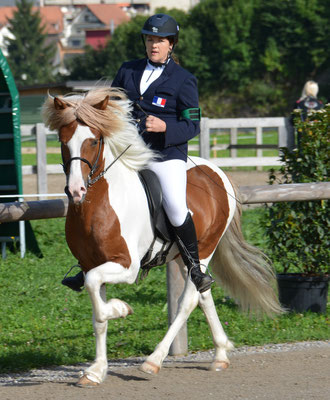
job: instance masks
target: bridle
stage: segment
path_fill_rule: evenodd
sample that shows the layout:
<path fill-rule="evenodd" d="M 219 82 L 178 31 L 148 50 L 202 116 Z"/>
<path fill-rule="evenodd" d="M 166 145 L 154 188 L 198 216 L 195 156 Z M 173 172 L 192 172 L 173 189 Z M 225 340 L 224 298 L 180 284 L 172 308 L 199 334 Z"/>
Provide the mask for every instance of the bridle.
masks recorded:
<path fill-rule="evenodd" d="M 73 160 L 79 160 L 85 163 L 89 166 L 90 170 L 90 171 L 87 178 L 87 188 L 91 187 L 94 184 L 104 176 L 105 174 L 110 168 L 131 146 L 131 144 L 126 147 L 108 166 L 107 168 L 106 168 L 95 177 L 92 180 L 92 177 L 99 166 L 98 163 L 100 157 L 102 146 L 104 142 L 102 135 L 99 140 L 99 146 L 97 156 L 93 164 L 93 165 L 86 159 L 82 157 L 72 157 L 65 162 L 62 166 L 65 174 L 67 175 L 68 166 L 70 165 Z M 63 151 L 62 153 L 62 160 L 63 158 Z"/>
<path fill-rule="evenodd" d="M 65 162 L 62 166 L 65 174 L 67 175 L 68 168 L 72 161 L 75 160 L 79 160 L 85 163 L 89 166 L 90 170 L 90 171 L 87 178 L 87 187 L 91 186 L 91 185 L 96 182 L 93 182 L 92 177 L 95 172 L 99 166 L 98 163 L 100 156 L 103 143 L 103 140 L 102 135 L 99 140 L 99 146 L 97 156 L 93 164 L 93 165 L 86 159 L 82 157 L 72 157 Z M 61 149 L 62 155 L 62 160 L 63 158 L 63 152 Z"/>

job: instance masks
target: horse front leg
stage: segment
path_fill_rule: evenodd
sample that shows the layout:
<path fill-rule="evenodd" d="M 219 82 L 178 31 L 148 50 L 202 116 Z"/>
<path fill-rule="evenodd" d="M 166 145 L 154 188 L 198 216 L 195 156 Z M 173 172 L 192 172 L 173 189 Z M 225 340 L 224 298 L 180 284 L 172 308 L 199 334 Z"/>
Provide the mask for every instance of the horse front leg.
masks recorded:
<path fill-rule="evenodd" d="M 106 377 L 108 368 L 106 340 L 107 336 L 107 327 L 109 319 L 123 318 L 133 313 L 133 311 L 127 303 L 119 299 L 112 299 L 107 302 L 106 297 L 106 293 L 105 282 L 112 283 L 120 283 L 125 282 L 130 283 L 134 280 L 130 274 L 119 265 L 114 263 L 107 263 L 88 272 L 85 279 L 85 287 L 89 294 L 92 303 L 93 313 L 93 324 L 96 341 L 96 357 L 92 365 L 84 371 L 82 376 L 76 384 L 81 387 L 91 387 L 96 386 L 103 382 Z"/>
<path fill-rule="evenodd" d="M 93 364 L 83 372 L 80 378 L 77 383 L 77 386 L 82 387 L 91 387 L 96 386 L 103 381 L 106 377 L 108 364 L 107 363 L 107 350 L 106 346 L 107 332 L 108 321 L 101 322 L 97 322 L 95 318 L 95 313 L 93 310 L 93 326 L 95 335 L 96 343 L 96 356 Z M 103 301 L 106 302 L 106 288 L 104 283 L 100 289 L 100 295 Z"/>

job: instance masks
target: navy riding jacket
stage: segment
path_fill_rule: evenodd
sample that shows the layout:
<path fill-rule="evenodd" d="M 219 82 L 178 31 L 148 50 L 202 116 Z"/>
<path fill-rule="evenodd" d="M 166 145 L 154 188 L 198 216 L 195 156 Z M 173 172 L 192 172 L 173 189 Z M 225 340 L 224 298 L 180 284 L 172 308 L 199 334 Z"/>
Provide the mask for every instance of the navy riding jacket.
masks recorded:
<path fill-rule="evenodd" d="M 147 63 L 147 58 L 144 59 L 136 60 L 123 63 L 112 83 L 112 87 L 119 87 L 125 89 L 127 96 L 134 103 L 133 117 L 139 126 L 139 130 L 145 142 L 153 149 L 161 153 L 162 161 L 173 159 L 181 159 L 186 161 L 187 157 L 188 145 L 186 142 L 200 133 L 200 124 L 198 120 L 193 120 L 181 117 L 182 111 L 191 108 L 198 108 L 198 97 L 197 80 L 193 75 L 170 59 L 160 77 L 155 80 L 141 96 L 140 90 L 140 82 Z M 166 132 L 147 132 L 145 129 L 145 122 L 148 115 L 153 115 L 163 120 L 166 124 Z"/>

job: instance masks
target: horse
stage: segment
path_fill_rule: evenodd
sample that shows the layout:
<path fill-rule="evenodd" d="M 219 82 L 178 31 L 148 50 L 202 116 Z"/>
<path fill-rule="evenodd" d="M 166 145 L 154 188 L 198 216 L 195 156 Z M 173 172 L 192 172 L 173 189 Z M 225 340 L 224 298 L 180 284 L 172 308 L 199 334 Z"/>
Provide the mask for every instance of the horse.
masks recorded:
<path fill-rule="evenodd" d="M 132 104 L 123 91 L 117 88 L 97 87 L 83 94 L 73 94 L 62 96 L 48 96 L 42 109 L 46 126 L 58 132 L 67 186 L 66 190 L 69 200 L 65 229 L 67 244 L 84 272 L 86 289 L 92 302 L 93 324 L 96 340 L 96 356 L 94 361 L 82 374 L 76 385 L 83 387 L 97 386 L 106 379 L 108 365 L 106 347 L 106 340 L 108 320 L 127 317 L 134 312 L 124 300 L 114 298 L 106 300 L 106 284 L 133 283 L 137 280 L 142 260 L 149 251 L 154 258 L 164 247 L 164 240 L 155 234 L 155 228 L 149 210 L 147 197 L 139 175 L 157 155 L 145 144 L 138 131 L 131 114 Z M 276 282 L 271 263 L 261 251 L 244 240 L 240 224 L 241 206 L 238 189 L 233 185 L 223 171 L 208 161 L 197 157 L 189 157 L 187 163 L 187 203 L 196 227 L 202 271 L 211 261 L 214 278 L 244 310 L 261 311 L 272 316 L 282 312 L 276 292 Z M 165 262 L 176 259 L 186 277 L 185 285 L 176 316 L 163 339 L 140 366 L 141 371 L 151 374 L 158 374 L 172 342 L 192 311 L 199 305 L 207 318 L 215 346 L 215 354 L 209 369 L 216 372 L 229 367 L 228 353 L 234 346 L 226 335 L 218 317 L 210 289 L 200 294 L 188 276 L 177 246 L 172 243 L 167 249 Z"/>

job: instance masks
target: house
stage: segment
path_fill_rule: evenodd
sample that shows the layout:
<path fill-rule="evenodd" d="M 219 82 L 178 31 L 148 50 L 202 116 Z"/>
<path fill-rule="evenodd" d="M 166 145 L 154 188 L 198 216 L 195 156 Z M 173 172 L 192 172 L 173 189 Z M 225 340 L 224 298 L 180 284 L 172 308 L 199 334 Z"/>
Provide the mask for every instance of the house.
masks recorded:
<path fill-rule="evenodd" d="M 84 53 L 86 43 L 94 48 L 104 47 L 106 42 L 111 36 L 114 30 L 119 24 L 129 21 L 129 17 L 123 9 L 119 5 L 113 4 L 89 4 L 85 6 L 69 7 L 50 6 L 38 7 L 33 7 L 33 10 L 39 10 L 45 29 L 48 35 L 48 40 L 56 42 L 57 52 L 52 64 L 57 67 L 53 70 L 66 74 L 65 60 L 70 57 Z M 0 47 L 6 57 L 8 54 L 4 37 L 10 37 L 11 33 L 8 29 L 8 22 L 12 17 L 17 7 L 0 7 Z"/>
<path fill-rule="evenodd" d="M 201 1 L 199 0 L 131 0 L 125 4 L 122 0 L 39 0 L 45 5 L 72 6 L 78 6 L 90 4 L 115 4 L 121 6 L 121 7 L 126 6 L 133 16 L 136 12 L 140 13 L 142 12 L 144 13 L 153 14 L 157 8 L 164 7 L 168 9 L 176 8 L 184 11 L 188 11 L 193 7 Z"/>
<path fill-rule="evenodd" d="M 120 6 L 112 4 L 87 4 L 89 5 L 77 7 L 61 7 L 64 14 L 64 31 L 60 40 L 61 66 L 61 72 L 65 73 L 65 64 L 66 60 L 74 56 L 84 53 L 86 44 L 96 49 L 104 46 L 111 36 L 115 28 L 122 23 L 129 21 L 129 17 L 126 13 Z"/>
<path fill-rule="evenodd" d="M 45 31 L 48 35 L 48 41 L 52 41 L 56 43 L 57 49 L 58 50 L 53 62 L 54 65 L 58 65 L 60 61 L 60 49 L 59 40 L 63 33 L 63 14 L 60 7 L 54 6 L 47 6 L 45 7 L 33 7 L 33 12 L 39 11 Z M 8 29 L 9 22 L 8 21 L 13 18 L 14 12 L 18 9 L 15 7 L 0 7 L 0 47 L 4 55 L 8 56 L 7 46 L 5 42 L 5 37 L 13 37 L 11 33 Z"/>
<path fill-rule="evenodd" d="M 120 6 L 112 4 L 89 4 L 80 8 L 75 8 L 76 16 L 71 20 L 70 29 L 66 32 L 66 36 L 62 42 L 67 48 L 82 48 L 86 45 L 90 45 L 94 48 L 104 47 L 116 27 L 124 22 L 128 22 L 130 19 Z"/>

